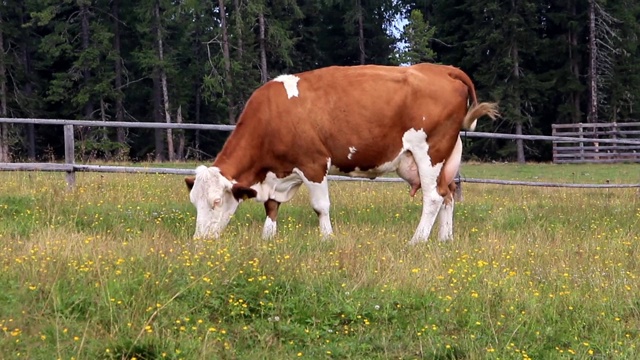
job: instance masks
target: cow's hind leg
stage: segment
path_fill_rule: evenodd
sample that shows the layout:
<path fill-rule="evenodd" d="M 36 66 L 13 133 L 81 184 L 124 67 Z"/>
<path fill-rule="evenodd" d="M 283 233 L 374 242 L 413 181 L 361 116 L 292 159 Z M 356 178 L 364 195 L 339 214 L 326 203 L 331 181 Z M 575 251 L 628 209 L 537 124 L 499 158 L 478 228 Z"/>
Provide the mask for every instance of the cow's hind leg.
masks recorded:
<path fill-rule="evenodd" d="M 462 152 L 462 143 L 460 137 L 458 136 L 456 143 L 452 152 L 446 161 L 438 180 L 438 186 L 440 194 L 444 196 L 444 202 L 441 207 L 438 215 L 439 229 L 438 238 L 442 241 L 451 240 L 453 236 L 454 195 L 456 190 L 455 175 L 459 170 Z"/>
<path fill-rule="evenodd" d="M 454 203 L 454 193 L 456 188 L 455 183 L 452 182 L 449 187 L 448 194 L 444 196 L 444 201 L 442 205 L 438 214 L 439 231 L 438 236 L 439 240 L 444 241 L 452 239 L 453 235 L 453 225 Z"/>
<path fill-rule="evenodd" d="M 273 238 L 277 232 L 277 218 L 280 202 L 272 199 L 268 199 L 264 204 L 266 214 L 266 218 L 262 234 L 262 238 L 266 240 Z"/>
<path fill-rule="evenodd" d="M 411 129 L 404 134 L 403 139 L 404 148 L 411 151 L 418 168 L 418 173 L 423 191 L 423 205 L 421 217 L 419 224 L 413 237 L 409 244 L 416 244 L 427 240 L 435 221 L 440 208 L 443 202 L 443 196 L 438 192 L 437 185 L 438 177 L 442 168 L 442 163 L 433 165 L 428 154 L 429 147 L 426 141 L 426 135 L 423 130 L 417 130 Z"/>

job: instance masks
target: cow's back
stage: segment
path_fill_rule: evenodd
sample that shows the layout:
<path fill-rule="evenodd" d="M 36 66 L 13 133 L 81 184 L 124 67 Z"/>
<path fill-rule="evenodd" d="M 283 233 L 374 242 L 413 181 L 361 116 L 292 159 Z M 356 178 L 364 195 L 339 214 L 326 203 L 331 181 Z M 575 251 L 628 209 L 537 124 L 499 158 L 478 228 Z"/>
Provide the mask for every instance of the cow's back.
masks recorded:
<path fill-rule="evenodd" d="M 424 129 L 428 137 L 449 134 L 457 135 L 466 111 L 467 89 L 462 83 L 448 76 L 443 66 L 434 65 L 426 67 L 393 67 L 369 65 L 365 66 L 324 68 L 294 75 L 299 79 L 295 85 L 296 93 L 292 95 L 290 84 L 272 80 L 261 87 L 251 96 L 239 120 L 238 127 L 232 136 L 252 137 L 251 141 L 260 151 L 256 154 L 265 167 L 277 174 L 286 175 L 295 167 L 299 168 L 317 159 L 331 159 L 331 163 L 342 171 L 349 172 L 355 169 L 366 170 L 376 167 L 397 157 L 402 147 L 402 135 L 409 129 Z M 449 152 L 456 140 L 447 140 L 447 149 L 443 149 L 442 153 Z"/>

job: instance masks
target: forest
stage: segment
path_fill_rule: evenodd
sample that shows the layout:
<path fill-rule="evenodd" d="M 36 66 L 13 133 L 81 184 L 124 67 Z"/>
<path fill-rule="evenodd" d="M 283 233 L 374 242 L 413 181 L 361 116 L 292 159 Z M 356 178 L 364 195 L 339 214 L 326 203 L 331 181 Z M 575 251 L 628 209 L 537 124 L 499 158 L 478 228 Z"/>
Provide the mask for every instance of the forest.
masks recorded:
<path fill-rule="evenodd" d="M 640 100 L 640 1 L 628 0 L 208 0 L 3 0 L 0 9 L 0 117 L 217 124 L 234 124 L 251 93 L 261 84 L 281 74 L 299 72 L 332 65 L 380 64 L 402 66 L 420 62 L 434 62 L 460 67 L 474 79 L 480 100 L 500 102 L 502 118 L 493 122 L 487 119 L 479 122 L 479 131 L 521 134 L 551 134 L 551 124 L 636 121 Z M 82 159 L 134 161 L 171 161 L 213 158 L 229 133 L 209 131 L 157 130 L 87 127 L 76 129 L 76 154 Z M 62 126 L 1 123 L 0 128 L 0 162 L 58 160 L 63 152 Z M 465 157 L 482 160 L 519 161 L 548 161 L 552 155 L 549 142 L 513 141 L 465 138 Z"/>

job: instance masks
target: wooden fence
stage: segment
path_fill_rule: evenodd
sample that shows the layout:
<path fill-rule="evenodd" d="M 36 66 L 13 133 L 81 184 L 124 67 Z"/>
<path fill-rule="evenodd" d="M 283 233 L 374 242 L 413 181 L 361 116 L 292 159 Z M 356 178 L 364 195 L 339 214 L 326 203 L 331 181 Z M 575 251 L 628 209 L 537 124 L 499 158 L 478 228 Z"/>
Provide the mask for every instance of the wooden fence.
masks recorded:
<path fill-rule="evenodd" d="M 593 123 L 559 124 L 552 125 L 553 136 L 570 137 L 578 137 L 574 140 L 561 140 L 553 141 L 553 163 L 620 163 L 627 162 L 640 163 L 640 122 L 628 122 L 626 123 Z M 603 140 L 618 140 L 620 139 L 637 141 L 637 143 L 603 142 Z"/>
<path fill-rule="evenodd" d="M 66 179 L 69 187 L 74 187 L 76 178 L 76 172 L 146 173 L 157 174 L 194 175 L 195 169 L 185 169 L 146 167 L 109 166 L 99 165 L 75 164 L 75 149 L 74 126 L 116 127 L 137 128 L 182 129 L 224 131 L 232 131 L 235 127 L 231 125 L 159 123 L 143 122 L 111 122 L 80 120 L 51 119 L 0 118 L 0 123 L 16 123 L 64 126 L 65 163 L 0 163 L 0 171 L 51 171 L 66 172 Z M 589 188 L 623 188 L 640 187 L 640 184 L 573 184 L 498 180 L 457 177 L 456 182 L 481 183 L 508 185 L 554 187 Z M 588 139 L 582 138 L 555 136 L 502 134 L 479 132 L 464 132 L 463 136 L 483 138 L 537 140 L 556 141 L 588 141 Z M 401 178 L 383 177 L 372 180 L 363 178 L 355 178 L 344 176 L 330 176 L 329 180 L 346 181 L 364 181 L 403 182 Z M 619 139 L 600 139 L 600 143 L 628 144 L 640 147 L 640 141 Z"/>

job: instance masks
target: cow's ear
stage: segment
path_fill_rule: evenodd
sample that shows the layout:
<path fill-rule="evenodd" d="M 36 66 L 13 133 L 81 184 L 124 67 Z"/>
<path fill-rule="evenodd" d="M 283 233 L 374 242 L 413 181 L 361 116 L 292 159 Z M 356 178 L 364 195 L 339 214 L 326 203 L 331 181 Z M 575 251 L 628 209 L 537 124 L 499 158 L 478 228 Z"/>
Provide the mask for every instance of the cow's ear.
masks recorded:
<path fill-rule="evenodd" d="M 185 182 L 189 190 L 190 191 L 191 191 L 194 185 L 195 181 L 195 177 L 185 177 Z"/>
<path fill-rule="evenodd" d="M 241 186 L 235 183 L 232 187 L 232 192 L 236 200 L 245 200 L 251 198 L 253 198 L 257 196 L 257 192 L 255 190 L 248 187 Z"/>

